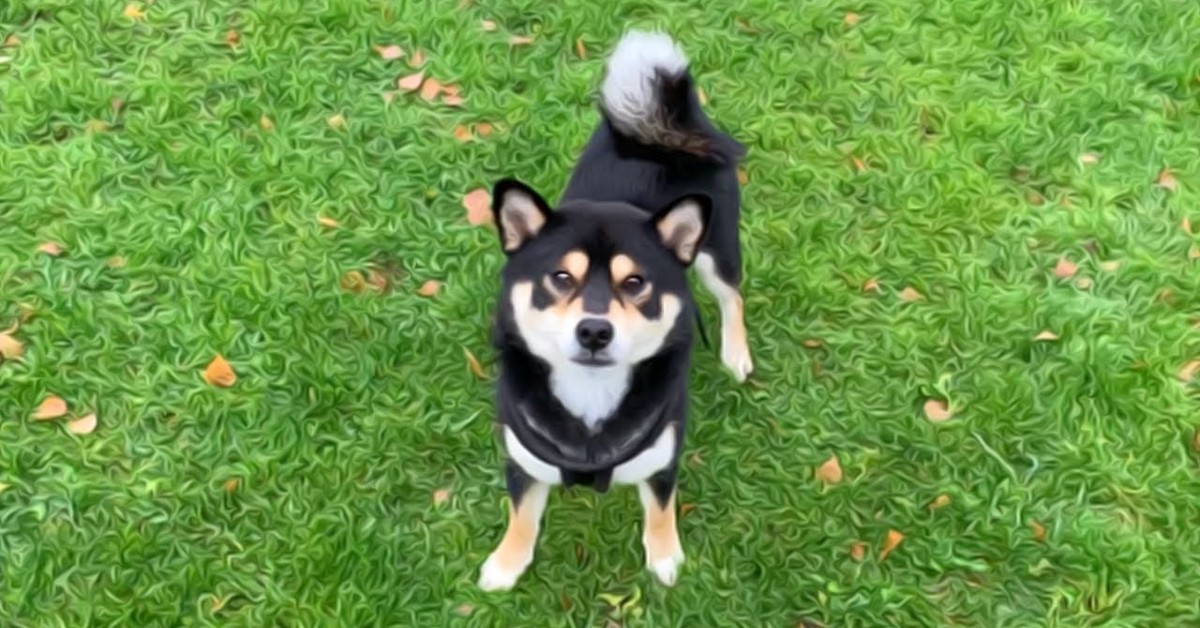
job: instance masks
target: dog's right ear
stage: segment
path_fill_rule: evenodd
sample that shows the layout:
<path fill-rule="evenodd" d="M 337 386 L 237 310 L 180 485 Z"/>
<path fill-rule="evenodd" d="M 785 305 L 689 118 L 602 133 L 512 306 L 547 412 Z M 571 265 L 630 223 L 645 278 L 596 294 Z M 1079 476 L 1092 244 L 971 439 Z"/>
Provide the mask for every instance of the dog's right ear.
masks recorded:
<path fill-rule="evenodd" d="M 537 236 L 548 220 L 550 212 L 549 206 L 539 194 L 526 185 L 514 179 L 503 179 L 494 185 L 492 197 L 492 207 L 503 250 L 508 254 L 516 252 L 527 242 Z"/>

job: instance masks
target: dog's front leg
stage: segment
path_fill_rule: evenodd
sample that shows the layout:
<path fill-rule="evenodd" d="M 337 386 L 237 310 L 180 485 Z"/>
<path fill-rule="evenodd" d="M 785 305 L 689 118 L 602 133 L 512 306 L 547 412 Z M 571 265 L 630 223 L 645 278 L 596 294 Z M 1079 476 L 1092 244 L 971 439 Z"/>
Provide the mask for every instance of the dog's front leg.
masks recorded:
<path fill-rule="evenodd" d="M 521 470 L 516 464 L 509 462 L 506 467 L 506 483 L 510 500 L 508 525 L 503 538 L 481 568 L 479 587 L 485 591 L 507 590 L 513 587 L 532 560 L 540 526 L 540 521 L 548 499 L 549 485 L 535 481 Z"/>
<path fill-rule="evenodd" d="M 665 469 L 638 484 L 639 497 L 644 510 L 643 544 L 646 554 L 647 568 L 652 571 L 660 582 L 667 586 L 672 586 L 676 581 L 679 569 L 685 558 L 681 545 L 676 524 L 675 501 L 675 486 L 676 474 L 674 469 Z"/>

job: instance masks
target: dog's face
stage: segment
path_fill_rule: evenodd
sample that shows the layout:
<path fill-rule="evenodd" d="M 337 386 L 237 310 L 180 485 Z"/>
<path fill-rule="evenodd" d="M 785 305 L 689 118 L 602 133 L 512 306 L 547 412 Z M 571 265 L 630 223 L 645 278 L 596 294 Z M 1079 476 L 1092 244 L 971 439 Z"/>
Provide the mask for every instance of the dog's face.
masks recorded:
<path fill-rule="evenodd" d="M 596 369 L 630 367 L 658 353 L 677 326 L 691 324 L 681 316 L 689 300 L 686 267 L 693 261 L 705 233 L 711 202 L 704 196 L 685 197 L 652 214 L 625 204 L 574 201 L 553 212 L 538 194 L 518 181 L 503 180 L 494 187 L 493 208 L 502 246 L 509 258 L 505 268 L 505 294 L 516 328 L 531 352 L 554 367 L 573 364 Z"/>

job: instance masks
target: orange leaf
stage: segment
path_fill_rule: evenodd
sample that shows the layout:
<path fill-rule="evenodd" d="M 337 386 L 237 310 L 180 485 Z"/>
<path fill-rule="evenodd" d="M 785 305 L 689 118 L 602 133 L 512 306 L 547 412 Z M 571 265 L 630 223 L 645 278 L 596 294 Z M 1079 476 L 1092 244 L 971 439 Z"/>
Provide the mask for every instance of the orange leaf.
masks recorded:
<path fill-rule="evenodd" d="M 389 61 L 395 60 L 403 57 L 405 53 L 402 48 L 396 45 L 388 45 L 384 46 L 376 46 L 375 50 L 382 60 Z"/>
<path fill-rule="evenodd" d="M 510 45 L 517 46 L 531 45 L 534 41 L 534 38 L 530 36 L 512 36 L 509 40 Z"/>
<path fill-rule="evenodd" d="M 490 194 L 485 188 L 480 188 L 467 193 L 463 198 L 463 205 L 467 212 L 467 219 L 470 225 L 478 226 L 489 223 L 493 221 L 493 217 L 491 209 L 491 203 Z"/>
<path fill-rule="evenodd" d="M 240 479 L 235 477 L 227 480 L 223 485 L 223 489 L 228 493 L 232 493 L 236 491 L 240 485 Z"/>
<path fill-rule="evenodd" d="M 41 403 L 32 418 L 36 420 L 46 420 L 58 418 L 67 414 L 68 410 L 67 403 L 62 398 L 55 395 L 48 395 Z"/>
<path fill-rule="evenodd" d="M 442 92 L 442 85 L 436 79 L 430 78 L 425 81 L 421 87 L 420 94 L 421 98 L 428 102 L 433 102 Z"/>
<path fill-rule="evenodd" d="M 337 220 L 327 217 L 321 216 L 317 216 L 317 222 L 321 225 L 328 228 L 335 228 L 340 226 L 340 224 Z"/>
<path fill-rule="evenodd" d="M 344 128 L 346 124 L 345 117 L 341 114 L 335 114 L 332 116 L 330 116 L 327 120 L 328 125 L 335 130 L 339 130 Z"/>
<path fill-rule="evenodd" d="M 1173 170 L 1165 167 L 1159 174 L 1156 179 L 1156 185 L 1173 192 L 1177 191 L 1179 186 Z"/>
<path fill-rule="evenodd" d="M 922 299 L 923 295 L 915 289 L 911 287 L 905 287 L 899 294 L 901 300 L 908 302 L 914 302 Z"/>
<path fill-rule="evenodd" d="M 47 242 L 38 246 L 36 250 L 49 256 L 56 257 L 62 254 L 63 250 L 62 246 L 55 242 Z"/>
<path fill-rule="evenodd" d="M 1067 279 L 1073 277 L 1078 270 L 1078 266 L 1065 257 L 1061 257 L 1056 264 L 1053 272 L 1056 277 L 1062 279 Z"/>
<path fill-rule="evenodd" d="M 1035 341 L 1051 341 L 1058 340 L 1059 336 L 1053 332 L 1046 330 L 1037 334 L 1034 338 Z"/>
<path fill-rule="evenodd" d="M 475 125 L 475 131 L 479 136 L 483 137 L 487 137 L 491 135 L 494 129 L 493 125 L 487 122 L 482 122 Z"/>
<path fill-rule="evenodd" d="M 857 172 L 865 172 L 868 168 L 867 164 L 861 159 L 857 157 L 852 157 L 853 164 Z"/>
<path fill-rule="evenodd" d="M 584 42 L 582 38 L 577 38 L 575 45 L 575 50 L 579 58 L 583 59 L 587 59 L 588 56 L 586 47 Z"/>
<path fill-rule="evenodd" d="M 486 378 L 485 372 L 481 364 L 471 351 L 464 347 L 464 351 L 469 369 L 477 378 L 482 379 Z"/>
<path fill-rule="evenodd" d="M 12 336 L 10 332 L 0 332 L 0 359 L 8 360 L 18 358 L 22 356 L 24 351 L 24 344 L 19 340 Z"/>
<path fill-rule="evenodd" d="M 447 84 L 442 84 L 442 93 L 450 95 L 460 95 L 461 91 L 461 86 L 457 84 L 451 83 Z"/>
<path fill-rule="evenodd" d="M 807 348 L 814 349 L 822 347 L 824 344 L 822 340 L 814 338 L 809 338 L 802 342 L 803 346 Z"/>
<path fill-rule="evenodd" d="M 418 49 L 414 53 L 409 60 L 409 64 L 413 67 L 419 67 L 424 65 L 425 61 L 425 56 L 422 50 Z"/>
<path fill-rule="evenodd" d="M 144 18 L 145 14 L 144 10 L 134 3 L 129 3 L 124 7 L 123 14 L 126 18 L 133 20 L 140 20 Z"/>
<path fill-rule="evenodd" d="M 366 288 L 367 284 L 366 279 L 361 272 L 357 270 L 353 270 L 342 276 L 339 282 L 341 287 L 345 290 L 355 293 L 362 293 Z"/>
<path fill-rule="evenodd" d="M 91 413 L 85 416 L 68 423 L 68 430 L 72 433 L 82 435 L 90 434 L 95 431 L 97 424 L 97 417 L 95 413 Z"/>
<path fill-rule="evenodd" d="M 900 544 L 904 540 L 905 536 L 900 532 L 893 529 L 890 529 L 887 534 L 885 541 L 880 554 L 879 559 L 881 562 L 887 558 Z"/>
<path fill-rule="evenodd" d="M 474 138 L 473 137 L 471 132 L 465 125 L 457 125 L 453 131 L 453 135 L 456 140 L 460 142 L 467 142 Z"/>
<path fill-rule="evenodd" d="M 1120 262 L 1116 260 L 1111 260 L 1109 261 L 1105 261 L 1100 263 L 1100 268 L 1107 272 L 1114 272 L 1120 268 Z"/>
<path fill-rule="evenodd" d="M 1078 159 L 1081 165 L 1094 165 L 1100 161 L 1100 155 L 1096 153 L 1092 152 L 1088 152 L 1080 155 Z"/>
<path fill-rule="evenodd" d="M 231 29 L 226 32 L 224 40 L 225 40 L 225 43 L 231 47 L 236 47 L 240 43 L 241 37 L 240 33 L 233 29 Z"/>
<path fill-rule="evenodd" d="M 485 19 L 481 21 L 481 28 L 486 32 L 492 32 L 496 30 L 497 26 L 494 21 Z"/>
<path fill-rule="evenodd" d="M 446 502 L 450 497 L 450 491 L 446 489 L 436 489 L 433 494 L 433 500 L 435 505 L 440 505 Z"/>
<path fill-rule="evenodd" d="M 1029 524 L 1032 530 L 1034 540 L 1038 542 L 1043 542 L 1046 537 L 1046 530 L 1044 526 L 1035 520 L 1030 520 Z"/>
<path fill-rule="evenodd" d="M 855 26 L 859 23 L 860 19 L 860 15 L 854 12 L 849 12 L 845 14 L 843 20 L 845 25 L 849 27 Z"/>
<path fill-rule="evenodd" d="M 862 288 L 863 292 L 878 292 L 881 290 L 879 281 L 875 278 L 869 278 L 863 283 Z"/>
<path fill-rule="evenodd" d="M 432 297 L 437 295 L 440 290 L 442 285 L 441 282 L 434 280 L 427 280 L 417 289 L 417 294 L 424 297 Z"/>
<path fill-rule="evenodd" d="M 945 494 L 940 494 L 930 503 L 929 507 L 931 510 L 935 510 L 943 508 L 951 503 L 951 497 Z"/>
<path fill-rule="evenodd" d="M 923 409 L 926 416 L 930 421 L 937 422 L 945 422 L 952 418 L 953 413 L 949 408 L 946 402 L 938 399 L 930 399 L 925 402 Z"/>
<path fill-rule="evenodd" d="M 265 115 L 260 116 L 259 124 L 261 129 L 265 131 L 269 131 L 274 129 L 275 125 L 271 118 Z"/>
<path fill-rule="evenodd" d="M 826 484 L 836 484 L 842 481 L 843 477 L 843 472 L 838 459 L 837 455 L 832 455 L 829 459 L 816 469 L 815 475 L 818 480 Z"/>
<path fill-rule="evenodd" d="M 1192 381 L 1200 370 L 1200 360 L 1191 360 L 1184 364 L 1179 370 L 1177 374 L 1178 379 L 1184 383 L 1188 383 Z"/>
<path fill-rule="evenodd" d="M 849 552 L 852 559 L 856 561 L 861 561 L 865 558 L 866 547 L 865 543 L 860 542 L 856 542 L 851 545 Z"/>
<path fill-rule="evenodd" d="M 213 386 L 222 387 L 230 387 L 236 382 L 237 377 L 230 364 L 218 353 L 205 369 L 202 374 L 204 381 Z"/>
<path fill-rule="evenodd" d="M 464 101 L 462 97 L 458 95 L 454 94 L 445 95 L 442 99 L 442 103 L 448 106 L 455 107 L 461 107 Z"/>
<path fill-rule="evenodd" d="M 1184 217 L 1181 221 L 1181 227 L 1184 232 L 1190 235 L 1192 234 L 1192 226 L 1189 217 Z"/>
<path fill-rule="evenodd" d="M 400 78 L 396 81 L 397 88 L 405 92 L 411 92 L 420 88 L 424 80 L 424 71 L 420 71 Z"/>

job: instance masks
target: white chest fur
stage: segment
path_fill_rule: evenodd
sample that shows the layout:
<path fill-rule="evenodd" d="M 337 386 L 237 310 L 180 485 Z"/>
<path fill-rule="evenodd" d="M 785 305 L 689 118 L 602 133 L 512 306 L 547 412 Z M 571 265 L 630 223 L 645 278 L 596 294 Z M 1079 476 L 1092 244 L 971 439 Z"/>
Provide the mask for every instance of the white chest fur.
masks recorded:
<path fill-rule="evenodd" d="M 651 446 L 628 461 L 614 468 L 611 481 L 616 484 L 633 484 L 643 481 L 669 465 L 672 461 L 676 445 L 676 430 L 674 425 L 668 425 Z M 557 485 L 562 483 L 562 476 L 560 470 L 538 458 L 524 446 L 512 431 L 505 427 L 504 432 L 505 447 L 509 457 L 529 476 L 544 484 Z"/>
<path fill-rule="evenodd" d="M 611 416 L 622 400 L 628 388 L 630 376 L 630 369 L 621 367 L 599 368 L 587 367 L 571 363 L 554 367 L 550 379 L 551 391 L 567 410 L 586 424 L 593 433 L 601 421 Z"/>

